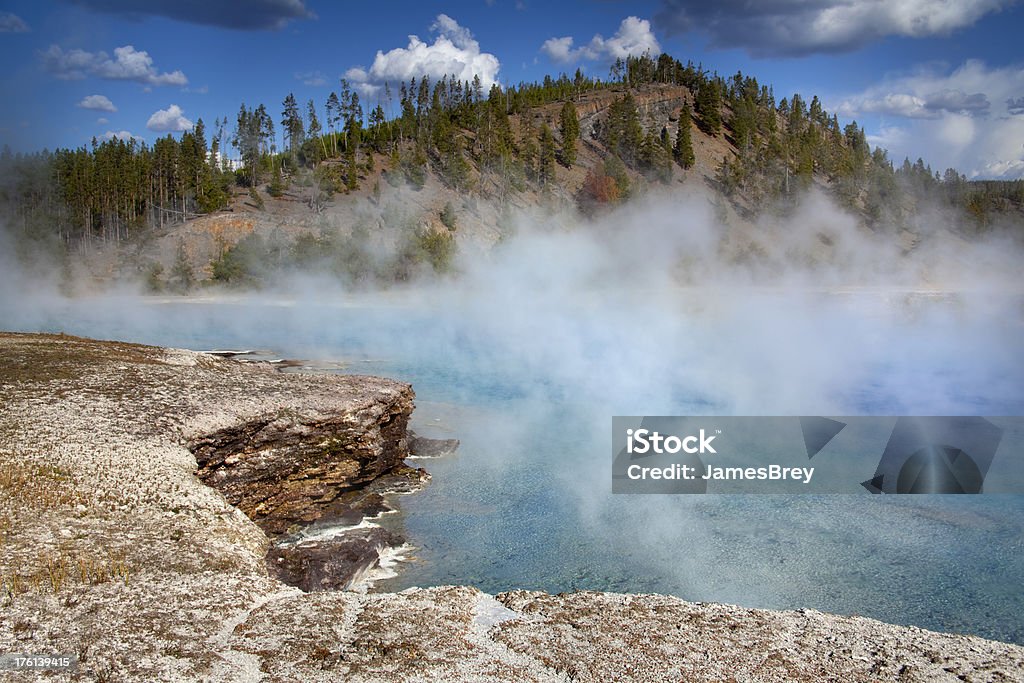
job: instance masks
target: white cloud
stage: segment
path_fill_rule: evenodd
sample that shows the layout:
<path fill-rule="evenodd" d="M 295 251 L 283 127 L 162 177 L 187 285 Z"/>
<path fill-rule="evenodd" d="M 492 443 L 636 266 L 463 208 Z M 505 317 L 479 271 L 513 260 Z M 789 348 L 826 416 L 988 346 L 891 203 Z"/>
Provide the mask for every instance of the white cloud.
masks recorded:
<path fill-rule="evenodd" d="M 148 129 L 157 132 L 178 132 L 190 130 L 194 127 L 193 122 L 184 117 L 184 112 L 177 104 L 172 104 L 165 110 L 159 110 L 152 114 L 146 125 Z"/>
<path fill-rule="evenodd" d="M 979 175 L 986 178 L 1010 180 L 1024 178 L 1024 159 L 1002 161 L 994 162 L 985 166 Z"/>
<path fill-rule="evenodd" d="M 990 68 L 981 60 L 969 60 L 950 72 L 945 66 L 928 65 L 908 74 L 889 77 L 860 93 L 843 98 L 837 108 L 838 113 L 849 117 L 869 112 L 909 118 L 940 119 L 952 114 L 980 117 L 992 116 L 996 117 L 1017 114 L 1018 98 L 1024 98 L 1024 68 L 1017 66 Z"/>
<path fill-rule="evenodd" d="M 946 113 L 960 113 L 973 116 L 986 116 L 990 108 L 990 102 L 984 93 L 978 92 L 969 94 L 963 91 L 947 88 L 921 95 L 904 92 L 893 92 L 883 93 L 876 96 L 865 96 L 855 100 L 848 100 L 841 103 L 837 112 L 845 116 L 854 116 L 858 113 L 869 113 L 884 114 L 910 118 L 940 118 Z"/>
<path fill-rule="evenodd" d="M 445 14 L 440 14 L 430 29 L 436 36 L 432 44 L 425 43 L 414 35 L 410 35 L 408 45 L 404 48 L 395 48 L 387 52 L 378 51 L 371 68 L 353 67 L 344 74 L 364 92 L 375 92 L 385 81 L 400 82 L 426 75 L 435 81 L 442 77 L 454 75 L 460 81 L 472 81 L 474 75 L 478 75 L 486 91 L 497 82 L 500 63 L 496 55 L 481 52 L 479 44 L 473 37 L 470 31 Z"/>
<path fill-rule="evenodd" d="M 105 125 L 110 122 L 109 121 L 106 117 L 101 117 L 97 119 L 97 125 Z"/>
<path fill-rule="evenodd" d="M 971 117 L 960 114 L 955 114 L 943 117 L 934 130 L 941 143 L 959 152 L 975 141 L 978 131 L 975 122 Z"/>
<path fill-rule="evenodd" d="M 117 108 L 113 104 L 110 99 L 103 95 L 96 94 L 87 96 L 77 103 L 77 107 L 89 110 L 111 112 L 116 112 Z"/>
<path fill-rule="evenodd" d="M 479 51 L 479 46 L 468 29 L 459 25 L 457 21 L 443 13 L 438 15 L 434 23 L 430 28 L 431 31 L 436 33 L 440 36 L 445 36 L 451 40 L 453 44 L 462 49 Z"/>
<path fill-rule="evenodd" d="M 595 59 L 599 59 L 603 56 L 615 58 L 625 58 L 629 56 L 639 56 L 646 53 L 656 56 L 661 52 L 661 48 L 651 29 L 650 21 L 631 16 L 622 21 L 618 30 L 609 40 L 603 40 L 600 35 L 595 35 L 586 49 L 596 54 Z"/>
<path fill-rule="evenodd" d="M 574 39 L 570 36 L 547 39 L 540 49 L 555 62 L 566 63 L 584 59 L 592 61 L 612 61 L 619 58 L 624 59 L 628 56 L 638 56 L 648 53 L 653 57 L 661 53 L 661 47 L 652 31 L 650 21 L 630 16 L 622 21 L 616 33 L 609 40 L 598 34 L 593 37 L 588 44 L 573 49 Z"/>
<path fill-rule="evenodd" d="M 758 56 L 791 56 L 822 52 L 840 52 L 852 50 L 888 36 L 923 37 L 948 34 L 955 30 L 972 25 L 983 16 L 1012 5 L 1016 0 L 823 0 L 752 3 L 748 0 L 718 0 L 712 3 L 704 0 L 662 0 L 662 8 L 654 17 L 663 29 L 675 33 L 699 31 L 710 35 L 712 47 L 726 48 L 741 47 Z"/>
<path fill-rule="evenodd" d="M 345 78 L 358 82 L 366 82 L 370 77 L 366 69 L 359 67 L 351 67 L 345 73 Z"/>
<path fill-rule="evenodd" d="M 545 41 L 541 47 L 541 51 L 548 55 L 549 58 L 558 63 L 567 63 L 573 61 L 576 53 L 580 53 L 583 49 L 573 50 L 574 39 L 570 36 L 565 37 L 551 38 Z"/>
<path fill-rule="evenodd" d="M 51 45 L 49 49 L 41 54 L 44 67 L 58 78 L 68 80 L 77 80 L 92 76 L 110 80 L 128 80 L 150 85 L 170 85 L 183 86 L 188 84 L 188 78 L 179 70 L 161 73 L 153 65 L 153 60 L 146 51 L 138 51 L 131 45 L 115 48 L 113 60 L 104 52 L 89 52 L 77 49 L 66 51 L 56 45 Z"/>
<path fill-rule="evenodd" d="M 111 131 L 107 130 L 101 137 L 106 140 L 116 139 L 126 141 L 133 139 L 143 139 L 126 130 L 116 131 Z"/>
<path fill-rule="evenodd" d="M 0 33 L 23 33 L 31 31 L 28 24 L 18 16 L 10 12 L 0 12 Z"/>
<path fill-rule="evenodd" d="M 295 79 L 301 81 L 305 85 L 315 87 L 320 87 L 326 85 L 328 81 L 325 75 L 317 69 L 316 71 L 295 73 L 294 75 Z"/>
<path fill-rule="evenodd" d="M 939 116 L 938 112 L 928 110 L 923 99 L 916 96 L 904 93 L 890 93 L 874 98 L 869 97 L 856 102 L 843 102 L 837 112 L 845 116 L 854 116 L 858 113 L 873 113 L 888 114 L 912 118 L 933 118 Z"/>
<path fill-rule="evenodd" d="M 897 126 L 888 126 L 882 125 L 877 133 L 866 132 L 866 141 L 872 146 L 880 147 L 884 149 L 891 150 L 895 149 L 906 144 L 908 139 L 908 131 L 904 128 Z"/>
<path fill-rule="evenodd" d="M 1024 95 L 1024 66 L 990 67 L 980 60 L 969 60 L 952 71 L 932 65 L 908 74 L 888 78 L 862 92 L 844 98 L 836 108 L 841 115 L 854 118 L 870 115 L 884 115 L 882 130 L 869 141 L 890 150 L 890 157 L 898 164 L 904 157 L 923 158 L 937 171 L 952 167 L 972 177 L 1024 177 L 1024 110 L 1019 106 Z"/>

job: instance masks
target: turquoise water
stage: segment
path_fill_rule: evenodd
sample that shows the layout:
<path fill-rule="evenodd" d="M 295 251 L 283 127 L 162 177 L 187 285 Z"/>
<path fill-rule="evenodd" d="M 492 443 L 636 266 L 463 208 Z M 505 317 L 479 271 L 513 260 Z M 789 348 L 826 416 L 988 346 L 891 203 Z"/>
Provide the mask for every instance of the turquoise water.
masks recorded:
<path fill-rule="evenodd" d="M 412 382 L 418 395 L 414 427 L 427 436 L 460 438 L 462 446 L 454 457 L 419 461 L 434 477 L 424 492 L 400 498 L 401 511 L 382 522 L 402 532 L 415 547 L 415 559 L 379 589 L 466 583 L 492 593 L 517 588 L 562 591 L 582 589 L 669 593 L 691 600 L 770 608 L 810 608 L 1024 643 L 1024 496 L 611 496 L 609 440 L 612 414 L 1024 414 L 1024 360 L 1017 345 L 1022 333 L 1020 301 L 905 295 L 753 292 L 708 302 L 705 297 L 600 295 L 563 305 L 545 298 L 465 299 L 453 296 L 288 302 L 153 302 L 97 300 L 19 313 L 12 327 L 197 348 L 262 348 L 282 356 L 346 362 L 345 372 L 384 374 Z"/>

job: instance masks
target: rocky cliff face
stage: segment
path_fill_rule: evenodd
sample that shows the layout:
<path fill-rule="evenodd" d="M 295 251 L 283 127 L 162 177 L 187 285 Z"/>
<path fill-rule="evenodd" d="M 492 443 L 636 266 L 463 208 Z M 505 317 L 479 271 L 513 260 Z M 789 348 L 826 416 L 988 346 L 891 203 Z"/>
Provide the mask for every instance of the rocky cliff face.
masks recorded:
<path fill-rule="evenodd" d="M 396 383 L 393 392 L 371 392 L 326 415 L 305 415 L 289 410 L 279 410 L 193 438 L 188 445 L 196 458 L 198 479 L 222 493 L 228 501 L 259 525 L 273 541 L 266 558 L 269 573 L 287 584 L 309 591 L 346 589 L 377 564 L 383 549 L 404 544 L 404 539 L 381 528 L 341 530 L 322 538 L 297 541 L 294 537 L 317 522 L 356 526 L 364 516 L 390 510 L 381 495 L 389 490 L 385 480 L 399 484 L 424 480 L 425 472 L 404 466 L 404 460 L 409 454 L 407 428 L 415 397 L 410 385 Z M 367 491 L 370 483 L 378 483 L 376 492 Z M 375 383 L 378 378 L 362 378 Z"/>
<path fill-rule="evenodd" d="M 414 396 L 410 385 L 402 385 L 389 394 L 375 394 L 332 416 L 308 418 L 284 411 L 255 420 L 230 426 L 192 440 L 189 445 L 199 465 L 197 474 L 201 480 L 219 491 L 270 535 L 279 536 L 298 526 L 311 524 L 330 512 L 340 514 L 337 504 L 342 494 L 358 489 L 402 464 L 408 453 L 406 433 Z"/>

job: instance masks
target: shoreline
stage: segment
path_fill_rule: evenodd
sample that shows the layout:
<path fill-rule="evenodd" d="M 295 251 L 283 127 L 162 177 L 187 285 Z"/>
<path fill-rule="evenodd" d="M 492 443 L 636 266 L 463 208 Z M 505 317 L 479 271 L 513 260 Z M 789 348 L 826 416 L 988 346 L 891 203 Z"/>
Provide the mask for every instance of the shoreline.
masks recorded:
<path fill-rule="evenodd" d="M 194 475 L 199 464 L 188 446 L 212 434 L 230 435 L 246 425 L 263 425 L 249 436 L 265 448 L 240 449 L 237 461 L 259 474 L 267 459 L 290 452 L 312 457 L 302 439 L 331 423 L 366 448 L 368 474 L 387 450 L 377 438 L 388 410 L 398 410 L 407 385 L 380 378 L 279 372 L 261 363 L 239 363 L 187 351 L 53 335 L 0 333 L 0 348 L 8 362 L 0 371 L 0 489 L 1 578 L 0 652 L 74 653 L 80 661 L 74 680 L 378 680 L 600 681 L 617 679 L 713 681 L 729 677 L 761 681 L 838 679 L 848 681 L 1019 680 L 1024 678 L 1024 646 L 806 610 L 772 611 L 684 601 L 670 596 L 584 592 L 555 595 L 520 590 L 491 596 L 467 587 L 414 588 L 400 593 L 302 592 L 269 576 L 263 559 L 271 541 L 254 520 Z M 308 513 L 300 498 L 278 499 L 261 498 L 252 509 L 258 519 L 271 509 Z"/>

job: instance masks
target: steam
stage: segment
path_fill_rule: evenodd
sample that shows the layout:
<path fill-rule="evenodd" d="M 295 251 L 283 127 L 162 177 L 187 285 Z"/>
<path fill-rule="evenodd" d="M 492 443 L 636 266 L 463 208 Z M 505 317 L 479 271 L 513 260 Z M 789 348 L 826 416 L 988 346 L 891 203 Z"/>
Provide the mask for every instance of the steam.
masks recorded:
<path fill-rule="evenodd" d="M 584 547 L 604 546 L 648 571 L 655 588 L 667 586 L 686 597 L 771 606 L 801 606 L 871 613 L 851 596 L 849 568 L 862 566 L 864 555 L 942 561 L 962 539 L 940 535 L 926 513 L 939 504 L 930 500 L 881 502 L 868 498 L 786 500 L 751 495 L 740 500 L 610 495 L 608 436 L 611 415 L 672 415 L 1024 414 L 1024 368 L 1019 349 L 1024 317 L 1019 274 L 1021 244 L 1004 231 L 968 237 L 947 214 L 922 208 L 913 230 L 870 232 L 820 194 L 809 194 L 794 211 L 725 229 L 717 221 L 722 209 L 707 197 L 649 198 L 586 222 L 573 214 L 519 218 L 514 236 L 486 251 L 463 248 L 457 276 L 385 291 L 357 293 L 317 276 L 291 274 L 277 291 L 192 302 L 120 294 L 72 301 L 5 264 L 0 315 L 7 329 L 55 331 L 168 345 L 261 347 L 304 358 L 345 358 L 355 372 L 387 371 L 414 381 L 419 397 L 418 421 L 429 431 L 435 418 L 464 441 L 458 464 L 482 481 L 523 476 L 524 469 L 545 473 L 536 485 L 566 492 L 567 522 Z M 745 530 L 775 538 L 779 548 L 744 555 Z M 896 619 L 916 593 L 908 589 L 876 615 Z M 894 583 L 896 575 L 882 574 L 879 584 Z"/>
<path fill-rule="evenodd" d="M 648 197 L 593 221 L 566 214 L 519 217 L 512 237 L 488 250 L 462 248 L 455 278 L 416 282 L 390 291 L 357 293 L 324 276 L 288 273 L 274 291 L 199 298 L 206 303 L 138 296 L 133 289 L 68 300 L 66 276 L 42 278 L 38 259 L 30 270 L 17 265 L 12 248 L 4 248 L 1 315 L 7 329 L 56 331 L 161 344 L 261 347 L 312 358 L 343 355 L 432 365 L 445 364 L 452 379 L 474 385 L 473 377 L 491 377 L 537 405 L 584 400 L 603 421 L 614 414 L 671 414 L 695 411 L 724 414 L 918 414 L 1019 413 L 1024 406 L 1024 369 L 1016 346 L 1021 330 L 1020 244 L 999 231 L 972 238 L 942 226 L 950 217 L 922 210 L 917 231 L 871 233 L 821 195 L 811 192 L 794 211 L 726 229 L 717 222 L 720 209 L 708 197 Z"/>

